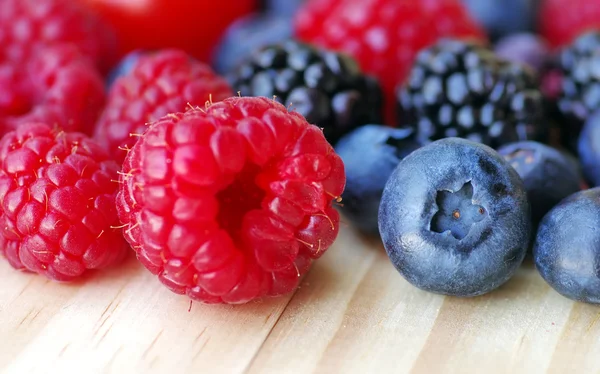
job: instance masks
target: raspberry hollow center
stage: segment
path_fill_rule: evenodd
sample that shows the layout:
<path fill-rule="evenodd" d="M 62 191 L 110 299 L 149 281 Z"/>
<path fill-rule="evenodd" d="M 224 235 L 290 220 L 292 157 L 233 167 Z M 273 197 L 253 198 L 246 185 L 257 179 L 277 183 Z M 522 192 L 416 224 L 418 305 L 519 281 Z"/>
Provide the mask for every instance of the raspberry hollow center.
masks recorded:
<path fill-rule="evenodd" d="M 264 296 L 274 296 L 288 293 L 297 286 L 301 275 L 307 272 L 312 260 L 320 257 L 332 244 L 338 232 L 339 215 L 330 202 L 342 194 L 345 181 L 343 163 L 325 139 L 322 130 L 307 123 L 303 117 L 290 112 L 282 105 L 267 98 L 231 98 L 211 105 L 204 110 L 192 110 L 167 116 L 153 124 L 126 156 L 120 180 L 122 184 L 118 197 L 118 207 L 121 221 L 127 225 L 123 232 L 142 263 L 173 291 L 209 303 L 240 303 Z"/>
<path fill-rule="evenodd" d="M 261 208 L 261 203 L 265 196 L 265 192 L 261 188 L 256 185 L 255 181 L 260 169 L 258 166 L 252 163 L 247 163 L 242 171 L 236 175 L 232 183 L 226 188 L 218 193 L 216 197 L 219 203 L 220 210 L 217 216 L 217 221 L 220 227 L 228 232 L 235 243 L 240 245 L 241 241 L 241 229 L 243 220 L 246 214 L 250 211 Z"/>

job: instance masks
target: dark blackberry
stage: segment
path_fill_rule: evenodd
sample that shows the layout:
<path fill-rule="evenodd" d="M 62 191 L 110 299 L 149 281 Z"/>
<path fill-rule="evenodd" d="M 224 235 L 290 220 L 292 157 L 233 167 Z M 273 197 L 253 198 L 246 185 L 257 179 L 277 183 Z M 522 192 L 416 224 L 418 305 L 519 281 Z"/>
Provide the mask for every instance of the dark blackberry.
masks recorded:
<path fill-rule="evenodd" d="M 354 59 L 346 55 L 327 50 L 320 49 L 294 40 L 289 40 L 284 42 L 259 49 L 249 58 L 244 61 L 229 77 L 232 87 L 243 96 L 261 96 L 273 98 L 303 115 L 311 123 L 323 128 L 326 138 L 333 144 L 342 136 L 358 126 L 365 124 L 382 122 L 383 97 L 380 86 L 374 78 L 363 75 Z"/>
<path fill-rule="evenodd" d="M 407 81 L 397 89 L 397 100 L 400 124 L 415 128 L 419 141 L 426 142 L 448 137 L 462 137 L 496 148 L 504 144 L 520 140 L 530 140 L 545 141 L 548 133 L 543 122 L 544 104 L 535 73 L 527 67 L 501 59 L 490 50 L 482 46 L 470 42 L 453 40 L 442 40 L 436 44 L 419 52 Z"/>
<path fill-rule="evenodd" d="M 600 32 L 593 31 L 584 34 L 579 37 L 569 46 L 560 52 L 558 64 L 562 73 L 561 88 L 557 103 L 559 110 L 563 116 L 563 137 L 571 148 L 576 142 L 585 120 L 600 106 Z"/>

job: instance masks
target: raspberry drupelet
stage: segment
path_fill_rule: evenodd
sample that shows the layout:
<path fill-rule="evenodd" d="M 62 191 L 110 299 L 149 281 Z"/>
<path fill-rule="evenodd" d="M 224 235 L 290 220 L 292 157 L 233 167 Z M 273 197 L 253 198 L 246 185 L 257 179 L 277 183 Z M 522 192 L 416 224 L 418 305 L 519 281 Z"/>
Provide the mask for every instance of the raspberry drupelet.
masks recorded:
<path fill-rule="evenodd" d="M 207 100 L 218 101 L 235 95 L 226 80 L 215 73 L 209 66 L 194 59 L 181 50 L 175 49 L 167 49 L 143 54 L 134 64 L 129 72 L 118 78 L 110 88 L 107 105 L 96 126 L 94 136 L 97 141 L 121 163 L 126 154 L 121 150 L 131 148 L 137 139 L 129 134 L 141 133 L 146 129 L 146 124 L 157 120 L 169 113 L 185 111 L 188 106 L 203 106 Z"/>
<path fill-rule="evenodd" d="M 318 127 L 311 125 L 298 113 L 289 111 L 276 101 L 262 97 L 233 97 L 207 107 L 169 115 L 152 124 L 125 158 L 117 202 L 119 216 L 124 225 L 125 236 L 136 252 L 138 259 L 172 291 L 206 303 L 242 303 L 266 296 L 278 296 L 294 290 L 314 259 L 320 257 L 332 244 L 338 234 L 339 216 L 332 204 L 343 192 L 345 182 L 344 165 Z"/>
<path fill-rule="evenodd" d="M 128 251 L 128 246 L 122 236 L 115 206 L 115 200 L 118 184 L 113 181 L 117 179 L 118 166 L 99 146 L 83 134 L 63 132 L 39 123 L 21 125 L 17 130 L 7 133 L 0 141 L 0 157 L 2 164 L 0 171 L 0 251 L 14 268 L 39 273 L 50 279 L 61 281 L 69 281 L 81 276 L 86 270 L 103 268 L 118 263 Z"/>

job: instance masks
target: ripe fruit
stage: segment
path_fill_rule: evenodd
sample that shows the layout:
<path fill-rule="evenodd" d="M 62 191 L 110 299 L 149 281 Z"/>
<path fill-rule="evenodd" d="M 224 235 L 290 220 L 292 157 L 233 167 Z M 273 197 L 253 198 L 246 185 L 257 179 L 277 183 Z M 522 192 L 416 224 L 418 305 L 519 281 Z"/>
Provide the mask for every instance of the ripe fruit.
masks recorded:
<path fill-rule="evenodd" d="M 407 82 L 399 87 L 397 93 L 400 122 L 415 129 L 418 141 L 426 142 L 447 137 L 463 137 L 496 148 L 500 145 L 519 140 L 544 140 L 547 136 L 546 124 L 544 120 L 544 103 L 542 95 L 539 91 L 535 74 L 526 67 L 500 59 L 490 50 L 476 44 L 453 40 L 443 40 L 421 51 L 418 55 Z"/>
<path fill-rule="evenodd" d="M 579 137 L 578 144 L 578 153 L 585 177 L 592 187 L 600 186 L 600 111 L 597 111 L 587 119 Z"/>
<path fill-rule="evenodd" d="M 85 59 L 73 45 L 62 44 L 50 47 L 38 48 L 26 61 L 17 61 L 6 58 L 0 53 L 0 135 L 32 122 L 43 122 L 67 131 L 79 131 L 91 133 L 93 125 L 97 119 L 104 104 L 105 98 L 103 81 L 96 69 Z"/>
<path fill-rule="evenodd" d="M 510 143 L 497 150 L 517 172 L 523 181 L 531 207 L 532 222 L 535 228 L 546 213 L 563 199 L 570 195 L 579 191 L 582 178 L 577 167 L 565 153 L 551 147 L 532 141 L 523 141 L 525 142 Z"/>
<path fill-rule="evenodd" d="M 119 262 L 125 255 L 129 248 L 123 238 L 119 225 L 115 204 L 117 172 L 119 168 L 99 146 L 83 134 L 60 131 L 39 123 L 21 125 L 17 130 L 7 133 L 0 141 L 0 157 L 2 164 L 0 171 L 0 251 L 14 268 L 39 273 L 50 279 L 61 281 L 67 281 L 79 277 L 88 269 L 100 269 Z"/>
<path fill-rule="evenodd" d="M 280 17 L 284 17 L 289 18 L 293 17 L 306 0 L 263 0 L 264 6 L 266 12 Z"/>
<path fill-rule="evenodd" d="M 388 181 L 383 193 L 379 214 L 379 229 L 387 253 L 397 270 L 412 284 L 427 291 L 456 296 L 474 296 L 486 293 L 500 286 L 512 276 L 523 260 L 528 247 L 531 228 L 529 205 L 525 189 L 518 175 L 497 152 L 486 146 L 464 139 L 450 138 L 437 141 L 415 151 L 402 160 Z"/>
<path fill-rule="evenodd" d="M 307 44 L 291 40 L 283 43 L 265 47 L 257 51 L 246 61 L 240 65 L 230 77 L 233 88 L 244 96 L 262 96 L 276 100 L 296 111 L 305 117 L 309 123 L 322 127 L 328 141 L 333 144 L 344 134 L 361 125 L 369 123 L 380 123 L 382 119 L 382 97 L 379 85 L 373 78 L 363 75 L 355 61 L 349 56 L 315 48 Z"/>
<path fill-rule="evenodd" d="M 366 125 L 358 128 L 341 138 L 334 148 L 344 163 L 346 175 L 346 185 L 343 195 L 343 206 L 340 210 L 344 216 L 357 228 L 364 233 L 370 235 L 378 235 L 378 213 L 382 193 L 388 179 L 401 160 L 413 151 L 419 148 L 419 144 L 413 139 L 414 132 L 409 129 L 397 129 L 380 125 Z"/>
<path fill-rule="evenodd" d="M 170 113 L 185 111 L 188 106 L 204 106 L 207 101 L 219 101 L 234 94 L 225 79 L 216 75 L 209 66 L 192 59 L 181 50 L 162 50 L 141 56 L 128 73 L 118 78 L 110 89 L 107 105 L 95 128 L 94 137 L 120 163 L 126 155 L 123 149 L 131 148 L 136 141 L 135 134 L 141 134 L 146 130 L 146 125 Z"/>
<path fill-rule="evenodd" d="M 576 149 L 576 143 L 583 124 L 587 119 L 600 105 L 600 53 L 600 32 L 593 31 L 580 36 L 569 46 L 561 51 L 559 58 L 559 65 L 562 73 L 561 90 L 557 105 L 564 118 L 563 124 L 565 137 L 564 142 L 570 147 Z"/>
<path fill-rule="evenodd" d="M 541 3 L 540 13 L 538 18 L 540 23 L 539 28 L 540 34 L 549 42 L 551 46 L 556 48 L 564 46 L 573 42 L 576 37 L 587 31 L 600 28 L 600 3 L 596 1 L 584 0 L 543 0 Z"/>
<path fill-rule="evenodd" d="M 110 88 L 116 80 L 118 78 L 122 76 L 130 74 L 131 71 L 141 56 L 151 52 L 148 51 L 136 50 L 131 52 L 126 55 L 119 61 L 117 65 L 113 67 L 109 73 L 106 79 L 106 87 Z"/>
<path fill-rule="evenodd" d="M 298 13 L 295 24 L 296 32 L 301 40 L 334 50 L 346 52 L 355 58 L 364 72 L 375 75 L 381 83 L 388 105 L 388 122 L 396 121 L 392 118 L 395 86 L 404 81 L 418 51 L 434 43 L 441 37 L 452 37 L 485 40 L 484 32 L 472 19 L 463 5 L 459 0 L 430 0 L 426 1 L 404 0 L 310 0 Z"/>
<path fill-rule="evenodd" d="M 537 72 L 541 71 L 548 61 L 550 55 L 548 46 L 545 40 L 534 34 L 528 33 L 520 33 L 506 36 L 496 42 L 494 50 L 498 57 L 512 62 L 526 64 Z"/>
<path fill-rule="evenodd" d="M 79 0 L 96 12 L 116 30 L 120 56 L 137 49 L 153 50 L 167 48 L 182 49 L 201 61 L 206 62 L 210 61 L 210 56 L 222 33 L 234 20 L 257 9 L 258 0 L 235 0 L 235 5 L 212 0 L 181 0 L 177 1 L 163 0 L 127 1 L 103 0 Z"/>
<path fill-rule="evenodd" d="M 293 30 L 289 18 L 268 13 L 253 13 L 237 20 L 228 28 L 221 38 L 213 56 L 213 65 L 216 71 L 224 74 L 232 72 L 238 65 L 249 58 L 253 52 L 267 46 L 282 42 L 292 37 Z"/>
<path fill-rule="evenodd" d="M 2 0 L 0 16 L 0 54 L 5 59 L 23 62 L 30 57 L 32 52 L 41 47 L 69 44 L 73 45 L 84 55 L 92 59 L 101 69 L 107 70 L 115 60 L 116 44 L 112 30 L 87 8 L 70 0 Z"/>
<path fill-rule="evenodd" d="M 533 251 L 535 263 L 537 269 L 546 282 L 559 293 L 568 298 L 579 301 L 596 304 L 600 303 L 600 278 L 598 270 L 600 266 L 600 232 L 597 228 L 600 224 L 600 187 L 579 192 L 565 199 L 548 213 L 541 222 L 537 235 Z"/>
<path fill-rule="evenodd" d="M 172 291 L 206 303 L 241 303 L 265 296 L 274 296 L 288 293 L 297 286 L 301 275 L 307 272 L 311 262 L 322 255 L 337 237 L 339 214 L 330 204 L 342 194 L 345 181 L 343 164 L 325 139 L 321 130 L 309 124 L 303 117 L 271 99 L 233 97 L 207 107 L 167 116 L 152 124 L 128 154 L 124 162 L 117 207 L 126 238 L 136 251 L 138 259 Z"/>
<path fill-rule="evenodd" d="M 522 32 L 533 31 L 536 27 L 538 4 L 538 0 L 462 0 L 475 20 L 480 22 L 492 39 L 496 40 L 505 36 Z"/>

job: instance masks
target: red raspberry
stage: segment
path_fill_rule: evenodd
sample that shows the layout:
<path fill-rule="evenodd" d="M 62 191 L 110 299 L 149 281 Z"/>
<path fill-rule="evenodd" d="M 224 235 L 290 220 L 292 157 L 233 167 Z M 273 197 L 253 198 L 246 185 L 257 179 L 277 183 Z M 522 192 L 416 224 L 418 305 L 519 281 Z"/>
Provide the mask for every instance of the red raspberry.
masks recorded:
<path fill-rule="evenodd" d="M 462 3 L 458 0 L 309 0 L 297 15 L 295 25 L 297 35 L 300 39 L 327 48 L 346 52 L 356 58 L 364 72 L 377 76 L 384 90 L 388 106 L 388 121 L 394 118 L 393 109 L 395 87 L 405 79 L 419 50 L 433 44 L 441 37 L 458 37 L 484 40 L 485 36 L 481 27 L 475 23 Z"/>
<path fill-rule="evenodd" d="M 99 18 L 75 1 L 69 0 L 0 0 L 0 48 L 9 59 L 24 61 L 32 51 L 42 46 L 70 43 L 76 46 L 84 55 L 89 57 L 105 70 L 111 66 L 116 56 L 116 40 L 110 30 Z"/>
<path fill-rule="evenodd" d="M 600 2 L 587 0 L 545 0 L 541 3 L 540 10 L 540 32 L 547 40 L 552 47 L 561 47 L 570 44 L 578 36 L 587 31 L 595 29 L 600 29 Z"/>
<path fill-rule="evenodd" d="M 102 268 L 120 261 L 129 249 L 118 227 L 118 220 L 115 204 L 115 197 L 118 184 L 111 180 L 117 178 L 118 165 L 92 140 L 79 133 L 56 132 L 46 125 L 35 123 L 21 126 L 15 131 L 7 133 L 0 141 L 0 158 L 3 162 L 0 171 L 0 250 L 13 267 L 39 273 L 53 280 L 66 281 L 80 276 L 85 270 Z"/>
<path fill-rule="evenodd" d="M 163 50 L 158 52 L 143 56 L 137 61 L 130 72 L 116 80 L 109 93 L 108 103 L 96 126 L 95 137 L 99 143 L 121 162 L 126 154 L 119 149 L 132 147 L 136 139 L 129 134 L 140 134 L 145 131 L 147 123 L 153 122 L 170 113 L 185 111 L 188 106 L 204 106 L 208 100 L 218 101 L 234 95 L 227 81 L 215 74 L 209 66 L 192 59 L 185 52 L 178 50 Z"/>
<path fill-rule="evenodd" d="M 53 47 L 39 48 L 27 61 L 19 62 L 5 58 L 0 53 L 0 135 L 14 129 L 23 124 L 33 122 L 43 122 L 69 131 L 84 130 L 91 133 L 91 126 L 97 119 L 105 101 L 103 81 L 96 69 L 71 45 L 58 45 Z"/>
<path fill-rule="evenodd" d="M 310 124 L 296 112 L 289 113 L 283 105 L 267 98 L 233 97 L 208 107 L 170 115 L 153 124 L 127 155 L 123 167 L 122 185 L 117 197 L 117 208 L 121 221 L 126 225 L 125 236 L 137 253 L 138 259 L 172 291 L 208 303 L 242 303 L 264 296 L 275 296 L 289 292 L 297 286 L 300 276 L 308 271 L 311 261 L 321 256 L 334 241 L 338 233 L 339 215 L 330 204 L 342 193 L 345 182 L 344 166 L 318 127 Z"/>

